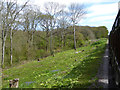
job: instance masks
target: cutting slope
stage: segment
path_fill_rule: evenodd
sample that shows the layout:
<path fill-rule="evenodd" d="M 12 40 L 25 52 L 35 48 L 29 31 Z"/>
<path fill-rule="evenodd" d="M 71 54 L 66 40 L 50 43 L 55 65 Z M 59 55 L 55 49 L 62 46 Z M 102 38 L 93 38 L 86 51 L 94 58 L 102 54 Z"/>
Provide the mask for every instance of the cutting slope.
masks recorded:
<path fill-rule="evenodd" d="M 62 88 L 60 87 L 75 88 L 81 88 L 90 86 L 93 82 L 94 83 L 97 78 L 95 78 L 96 75 L 99 67 L 102 60 L 101 61 L 106 45 L 106 39 L 102 39 L 98 40 L 92 44 L 84 47 L 79 48 L 75 51 L 76 50 L 70 50 L 62 52 L 56 53 L 54 57 L 52 56 L 46 57 L 48 58 L 40 59 L 39 63 L 37 60 L 21 65 L 5 70 L 3 70 L 3 88 L 8 88 L 9 86 L 9 80 L 16 78 L 18 78 L 20 79 L 19 84 L 19 88 L 41 88 L 45 87 L 46 88 L 57 87 Z"/>

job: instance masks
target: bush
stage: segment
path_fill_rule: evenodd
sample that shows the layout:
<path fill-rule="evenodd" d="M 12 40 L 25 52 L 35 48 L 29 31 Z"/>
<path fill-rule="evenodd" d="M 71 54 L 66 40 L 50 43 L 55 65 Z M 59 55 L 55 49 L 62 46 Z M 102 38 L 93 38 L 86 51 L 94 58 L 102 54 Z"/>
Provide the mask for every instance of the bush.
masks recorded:
<path fill-rule="evenodd" d="M 25 31 L 18 30 L 13 36 L 13 63 L 15 63 L 26 60 L 32 60 L 34 59 L 46 57 L 50 55 L 50 35 L 49 33 L 46 41 L 46 32 L 40 31 L 36 31 L 34 34 L 33 39 L 33 43 L 31 40 L 31 34 L 28 34 L 28 32 L 23 32 Z M 103 26 L 99 27 L 80 26 L 79 26 L 76 26 L 76 47 L 79 47 L 90 44 L 92 43 L 88 41 L 91 40 L 98 39 L 100 38 L 107 37 L 108 32 L 106 27 Z M 61 34 L 61 30 L 54 30 L 52 41 L 53 49 L 55 52 L 67 50 L 72 49 L 74 49 L 74 44 L 73 29 L 74 28 L 70 27 L 68 29 L 64 31 L 63 38 L 63 43 L 62 42 Z M 5 66 L 9 66 L 10 64 L 10 37 L 7 37 L 6 41 L 5 54 Z M 93 45 L 97 45 L 102 42 L 98 42 L 91 44 Z M 46 51 L 46 46 L 48 47 L 48 51 Z M 62 44 L 63 45 L 63 49 L 62 46 Z M 10 36 L 9 34 L 8 36 Z M 48 40 L 48 44 L 47 42 Z M 31 44 L 32 43 L 34 44 Z"/>

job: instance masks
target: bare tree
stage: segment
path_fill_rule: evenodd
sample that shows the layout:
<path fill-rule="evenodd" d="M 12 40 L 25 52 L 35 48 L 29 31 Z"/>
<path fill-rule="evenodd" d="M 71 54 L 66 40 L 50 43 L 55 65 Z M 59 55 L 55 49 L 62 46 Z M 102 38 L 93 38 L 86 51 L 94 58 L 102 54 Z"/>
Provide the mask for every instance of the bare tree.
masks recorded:
<path fill-rule="evenodd" d="M 47 2 L 49 3 L 45 3 L 44 7 L 45 5 L 45 10 L 46 14 L 52 16 L 53 17 L 50 22 L 50 31 L 51 29 L 50 34 L 51 34 L 50 37 L 50 50 L 51 54 L 55 53 L 53 51 L 53 44 L 52 43 L 53 39 L 52 41 L 53 37 L 53 33 L 52 35 L 53 30 L 56 26 L 56 22 L 58 15 L 63 9 L 64 8 L 61 4 L 60 6 L 59 3 L 53 2 Z"/>
<path fill-rule="evenodd" d="M 29 17 L 30 23 L 31 37 L 31 45 L 33 45 L 33 36 L 36 30 L 38 25 L 40 22 L 39 18 L 41 15 L 41 13 L 39 7 L 35 6 L 31 6 L 31 9 L 29 15 L 30 13 Z"/>
<path fill-rule="evenodd" d="M 64 38 L 65 40 L 65 30 L 68 29 L 66 28 L 70 26 L 68 19 L 68 13 L 67 12 L 63 10 L 63 12 L 62 10 L 59 14 L 59 18 L 57 22 L 58 22 L 58 27 L 62 29 L 60 30 L 61 34 L 61 46 L 63 49 L 63 45 L 65 42 Z"/>
<path fill-rule="evenodd" d="M 24 5 L 20 6 L 18 5 L 17 0 L 16 2 L 12 3 L 14 2 L 9 2 L 8 5 L 10 5 L 10 8 L 8 8 L 10 13 L 10 23 L 9 21 L 10 27 L 9 25 L 10 33 L 10 39 L 11 43 L 10 54 L 11 66 L 12 64 L 12 40 L 13 34 L 13 30 L 15 30 L 15 28 L 16 28 L 18 24 L 15 22 L 19 22 L 19 18 L 18 17 L 20 16 L 20 12 L 21 12 L 28 2 L 27 1 Z"/>
<path fill-rule="evenodd" d="M 26 5 L 28 2 L 27 2 L 23 5 L 22 6 L 18 5 L 17 0 L 15 1 L 17 2 L 2 2 L 2 11 L 1 9 L 2 17 L 2 22 L 3 36 L 3 50 L 2 61 L 2 65 L 4 65 L 4 54 L 5 44 L 6 38 L 8 34 L 9 31 L 10 33 L 10 62 L 12 66 L 12 44 L 13 30 L 15 30 L 18 25 L 17 23 L 19 22 L 19 17 L 20 13 Z"/>
<path fill-rule="evenodd" d="M 9 11 L 6 9 L 9 7 L 5 7 L 6 5 L 3 1 L 1 4 L 1 10 L 2 22 L 1 26 L 2 30 L 2 67 L 4 67 L 4 62 L 5 48 L 5 42 L 8 35 L 8 28 L 9 24 L 8 26 L 9 22 L 8 19 Z"/>
<path fill-rule="evenodd" d="M 45 36 L 46 44 L 46 51 L 48 51 L 49 40 L 49 36 L 50 28 L 51 20 L 53 17 L 49 15 L 44 15 L 44 14 L 39 17 L 40 23 L 39 23 L 41 28 L 44 29 L 42 30 L 46 32 L 46 38 Z"/>
<path fill-rule="evenodd" d="M 27 6 L 23 11 L 23 13 L 22 20 L 23 20 L 22 25 L 24 27 L 24 31 L 27 31 L 28 33 L 28 41 L 26 42 L 30 43 L 30 41 L 32 46 L 33 44 L 33 36 L 35 32 L 40 21 L 39 18 L 41 14 L 41 13 L 38 7 L 36 9 L 36 6 L 32 6 L 31 5 Z"/>
<path fill-rule="evenodd" d="M 70 20 L 72 23 L 74 30 L 74 48 L 76 51 L 76 45 L 75 32 L 75 25 L 78 24 L 83 17 L 86 13 L 86 11 L 84 5 L 75 3 L 72 3 L 69 7 L 69 14 Z"/>

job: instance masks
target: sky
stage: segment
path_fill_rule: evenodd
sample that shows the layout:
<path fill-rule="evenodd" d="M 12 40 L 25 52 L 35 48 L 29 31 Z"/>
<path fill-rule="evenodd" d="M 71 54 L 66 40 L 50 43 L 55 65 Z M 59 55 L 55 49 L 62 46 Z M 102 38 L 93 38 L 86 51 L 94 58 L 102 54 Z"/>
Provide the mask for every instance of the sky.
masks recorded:
<path fill-rule="evenodd" d="M 59 4 L 63 4 L 67 6 L 68 6 L 72 3 L 80 3 L 85 5 L 87 12 L 86 16 L 79 22 L 79 25 L 84 26 L 106 26 L 110 33 L 113 24 L 115 20 L 116 16 L 118 12 L 118 4 L 119 0 L 31 0 L 31 4 L 39 5 L 40 7 L 44 7 L 43 6 L 45 2 L 58 2 Z M 21 1 L 26 1 L 24 0 L 20 0 L 21 4 L 23 2 Z"/>

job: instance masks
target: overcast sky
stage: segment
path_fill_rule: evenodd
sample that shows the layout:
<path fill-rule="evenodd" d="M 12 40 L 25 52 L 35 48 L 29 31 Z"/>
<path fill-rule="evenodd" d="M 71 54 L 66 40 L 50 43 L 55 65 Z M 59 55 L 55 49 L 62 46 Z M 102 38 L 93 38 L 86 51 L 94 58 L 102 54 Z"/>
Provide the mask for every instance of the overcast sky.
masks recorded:
<path fill-rule="evenodd" d="M 66 6 L 71 5 L 69 4 L 73 2 L 77 3 L 81 3 L 85 5 L 87 10 L 87 14 L 85 18 L 82 20 L 81 21 L 79 24 L 80 25 L 87 26 L 85 25 L 90 26 L 106 26 L 108 29 L 110 31 L 114 22 L 115 19 L 118 12 L 118 4 L 119 0 L 31 0 L 32 2 L 32 4 L 39 5 L 41 7 L 43 7 L 44 3 L 47 2 L 58 2 L 60 4 L 65 4 Z M 20 0 L 20 2 L 24 1 L 26 0 Z"/>

